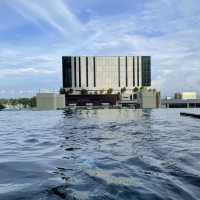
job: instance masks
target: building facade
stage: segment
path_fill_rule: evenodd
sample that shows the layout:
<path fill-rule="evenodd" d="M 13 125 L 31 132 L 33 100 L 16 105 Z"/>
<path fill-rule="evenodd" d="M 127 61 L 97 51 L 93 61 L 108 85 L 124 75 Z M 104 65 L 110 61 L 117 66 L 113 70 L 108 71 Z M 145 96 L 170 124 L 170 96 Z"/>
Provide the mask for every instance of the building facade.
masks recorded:
<path fill-rule="evenodd" d="M 36 103 L 37 105 L 36 110 L 52 110 L 61 109 L 65 108 L 65 95 L 63 95 L 55 93 L 38 93 L 36 96 Z"/>
<path fill-rule="evenodd" d="M 158 92 L 155 90 L 144 90 L 140 92 L 139 91 L 138 99 L 139 105 L 140 103 L 140 108 L 144 109 L 153 108 L 159 108 L 161 107 L 160 92 Z"/>
<path fill-rule="evenodd" d="M 63 88 L 76 90 L 80 90 L 85 89 L 89 91 L 106 90 L 111 88 L 115 91 L 119 91 L 123 88 L 130 89 L 131 90 L 136 87 L 147 87 L 151 86 L 151 56 L 89 56 L 80 56 L 76 57 L 70 56 L 65 56 L 62 58 L 63 68 Z"/>
<path fill-rule="evenodd" d="M 197 99 L 197 93 L 195 92 L 184 92 L 180 93 L 175 93 L 174 97 L 175 95 L 175 99 L 180 99 L 184 100 L 193 99 Z"/>

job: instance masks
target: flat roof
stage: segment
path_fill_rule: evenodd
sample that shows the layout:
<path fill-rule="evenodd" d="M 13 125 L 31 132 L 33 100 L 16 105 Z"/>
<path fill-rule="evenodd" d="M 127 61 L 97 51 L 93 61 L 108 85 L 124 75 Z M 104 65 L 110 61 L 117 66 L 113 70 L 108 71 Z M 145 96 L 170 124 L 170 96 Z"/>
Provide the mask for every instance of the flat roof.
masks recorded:
<path fill-rule="evenodd" d="M 164 100 L 166 99 L 160 101 L 162 102 L 160 103 L 165 104 L 179 104 L 194 103 L 200 103 L 200 99 L 184 99 L 186 100 L 182 99 L 174 99 Z"/>

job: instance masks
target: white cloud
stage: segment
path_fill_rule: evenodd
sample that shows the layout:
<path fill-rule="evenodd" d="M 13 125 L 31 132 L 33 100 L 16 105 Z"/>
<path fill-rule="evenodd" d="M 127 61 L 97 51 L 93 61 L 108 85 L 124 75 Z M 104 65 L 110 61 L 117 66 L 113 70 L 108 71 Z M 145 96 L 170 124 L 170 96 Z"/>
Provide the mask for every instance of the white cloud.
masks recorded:
<path fill-rule="evenodd" d="M 22 68 L 18 69 L 0 69 L 0 77 L 4 77 L 9 76 L 9 77 L 13 76 L 17 77 L 15 76 L 20 76 L 35 75 L 40 74 L 38 75 L 55 74 L 56 72 L 56 71 L 44 69 L 27 68 L 26 68 Z"/>
<path fill-rule="evenodd" d="M 199 21 L 200 15 L 200 8 L 198 5 L 198 1 L 188 1 L 184 0 L 176 3 L 173 1 L 150 1 L 141 12 L 140 16 L 132 14 L 133 15 L 128 14 L 119 16 L 114 16 L 104 18 L 100 17 L 90 21 L 88 25 L 94 32 L 99 33 L 93 44 L 85 47 L 90 52 L 95 52 L 95 54 L 120 54 L 151 55 L 152 57 L 153 86 L 161 89 L 164 95 L 170 94 L 178 90 L 197 90 L 200 94 L 199 82 L 200 84 L 200 45 L 199 41 L 200 33 L 200 25 Z"/>
<path fill-rule="evenodd" d="M 66 36 L 69 36 L 69 33 L 78 33 L 82 28 L 81 24 L 79 21 L 76 17 L 70 10 L 64 2 L 63 0 L 37 0 L 33 1 L 21 0 L 13 0 L 12 2 L 10 1 L 7 2 L 10 6 L 14 8 L 18 13 L 24 17 L 24 18 L 33 22 L 41 27 L 46 23 L 50 26 L 57 30 L 57 31 Z"/>

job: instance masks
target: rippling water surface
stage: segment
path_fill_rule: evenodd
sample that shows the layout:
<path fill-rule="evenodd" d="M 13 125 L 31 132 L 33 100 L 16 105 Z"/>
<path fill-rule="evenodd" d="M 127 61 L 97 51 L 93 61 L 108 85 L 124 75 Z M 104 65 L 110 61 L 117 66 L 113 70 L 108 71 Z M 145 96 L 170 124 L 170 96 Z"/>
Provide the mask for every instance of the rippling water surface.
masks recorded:
<path fill-rule="evenodd" d="M 0 200 L 28 199 L 33 200 L 60 199 L 79 200 L 92 199 L 118 199 L 159 200 L 161 199 L 172 200 L 188 199 L 186 200 L 200 199 L 200 120 L 178 116 L 181 110 L 170 109 L 151 110 L 92 110 L 44 112 L 0 112 Z"/>

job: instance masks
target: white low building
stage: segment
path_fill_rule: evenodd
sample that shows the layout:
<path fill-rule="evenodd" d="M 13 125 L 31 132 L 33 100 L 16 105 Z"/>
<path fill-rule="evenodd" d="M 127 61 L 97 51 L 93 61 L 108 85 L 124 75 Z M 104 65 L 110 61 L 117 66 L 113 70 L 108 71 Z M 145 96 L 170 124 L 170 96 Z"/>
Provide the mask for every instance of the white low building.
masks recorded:
<path fill-rule="evenodd" d="M 194 99 L 197 99 L 197 93 L 195 92 L 184 92 L 180 93 L 175 93 L 175 99 L 189 100 L 192 99 L 190 100 Z"/>
<path fill-rule="evenodd" d="M 182 99 L 184 100 L 193 99 L 197 99 L 197 93 L 195 92 L 183 92 L 182 95 Z"/>
<path fill-rule="evenodd" d="M 158 92 L 155 90 L 144 90 L 138 93 L 138 101 L 141 107 L 141 108 L 145 109 L 154 108 L 159 108 L 161 107 L 160 92 Z"/>
<path fill-rule="evenodd" d="M 54 110 L 61 109 L 65 108 L 65 95 L 63 95 L 56 93 L 38 93 L 36 96 L 37 110 Z"/>

